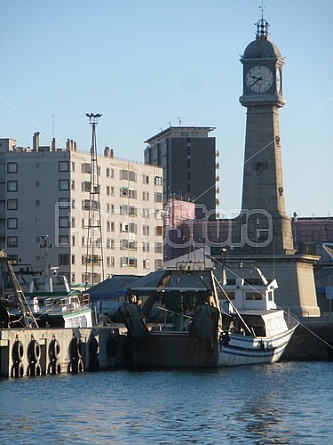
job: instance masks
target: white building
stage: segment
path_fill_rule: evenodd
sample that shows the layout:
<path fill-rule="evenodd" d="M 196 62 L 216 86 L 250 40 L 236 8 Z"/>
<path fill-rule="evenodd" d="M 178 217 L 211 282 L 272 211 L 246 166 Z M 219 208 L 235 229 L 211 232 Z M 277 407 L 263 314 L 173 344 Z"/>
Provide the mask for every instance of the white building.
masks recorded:
<path fill-rule="evenodd" d="M 40 246 L 41 236 L 48 235 L 52 247 L 49 251 L 51 266 L 59 266 L 60 271 L 67 274 L 71 283 L 86 283 L 97 282 L 114 274 L 145 274 L 162 266 L 163 254 L 163 214 L 162 168 L 132 161 L 117 159 L 113 156 L 113 151 L 105 147 L 104 156 L 97 155 L 99 191 L 99 228 L 87 247 L 89 229 L 89 211 L 91 195 L 91 154 L 78 151 L 75 142 L 68 140 L 66 149 L 56 149 L 55 139 L 50 146 L 39 146 L 39 133 L 34 134 L 33 149 L 17 147 L 15 139 L 0 139 L 0 247 L 6 249 L 8 255 L 15 258 L 18 265 L 23 268 L 29 267 L 36 271 L 42 269 L 44 253 Z M 97 259 L 91 270 L 87 260 L 92 245 Z"/>

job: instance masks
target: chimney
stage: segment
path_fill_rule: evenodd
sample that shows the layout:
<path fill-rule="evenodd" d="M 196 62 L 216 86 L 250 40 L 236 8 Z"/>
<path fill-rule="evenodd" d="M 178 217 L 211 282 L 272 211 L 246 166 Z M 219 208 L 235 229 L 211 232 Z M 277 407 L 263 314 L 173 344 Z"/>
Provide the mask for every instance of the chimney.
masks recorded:
<path fill-rule="evenodd" d="M 56 151 L 56 139 L 54 138 L 52 138 L 51 147 L 51 151 Z"/>
<path fill-rule="evenodd" d="M 40 134 L 39 132 L 35 132 L 33 138 L 33 151 L 37 151 L 39 150 L 40 142 L 40 137 L 39 139 Z"/>

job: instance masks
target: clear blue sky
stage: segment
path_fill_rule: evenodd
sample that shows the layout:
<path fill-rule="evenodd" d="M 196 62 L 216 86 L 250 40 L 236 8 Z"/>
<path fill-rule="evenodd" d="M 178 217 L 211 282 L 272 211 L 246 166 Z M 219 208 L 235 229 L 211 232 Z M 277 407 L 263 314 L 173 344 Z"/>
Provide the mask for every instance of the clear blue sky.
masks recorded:
<path fill-rule="evenodd" d="M 117 157 L 143 162 L 144 141 L 171 124 L 177 126 L 179 116 L 183 125 L 213 126 L 220 155 L 220 207 L 225 211 L 238 209 L 241 202 L 242 167 L 246 110 L 238 101 L 242 91 L 242 66 L 239 60 L 247 44 L 255 38 L 255 23 L 260 17 L 259 0 L 3 0 L 0 5 L 1 21 L 0 34 L 1 44 L 0 99 L 1 137 L 15 138 L 20 146 L 32 146 L 33 132 L 40 131 L 42 145 L 50 145 L 53 129 L 59 147 L 65 146 L 67 138 L 75 140 L 80 150 L 89 151 L 91 130 L 85 112 L 103 113 L 97 128 L 99 153 L 106 146 L 113 148 Z M 333 126 L 333 25 L 333 0 L 266 0 L 264 16 L 270 24 L 270 40 L 278 46 L 286 61 L 283 73 L 284 95 L 288 104 L 279 112 L 287 212 L 290 216 L 296 211 L 299 216 L 333 216 L 333 174 L 332 170 Z"/>

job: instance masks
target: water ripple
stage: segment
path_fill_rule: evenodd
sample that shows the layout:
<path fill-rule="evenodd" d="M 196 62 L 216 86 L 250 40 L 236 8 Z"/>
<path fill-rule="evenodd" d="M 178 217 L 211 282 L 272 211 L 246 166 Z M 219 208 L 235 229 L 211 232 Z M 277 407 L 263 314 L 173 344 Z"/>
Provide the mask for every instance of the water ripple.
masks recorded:
<path fill-rule="evenodd" d="M 332 436 L 331 415 L 333 396 L 331 388 L 332 363 L 280 363 L 270 366 L 257 366 L 207 371 L 156 371 L 152 372 L 122 371 L 89 374 L 52 376 L 35 379 L 0 380 L 0 445 L 31 445 L 37 442 L 53 445 L 203 445 L 219 445 L 223 443 L 242 445 L 330 445 Z"/>

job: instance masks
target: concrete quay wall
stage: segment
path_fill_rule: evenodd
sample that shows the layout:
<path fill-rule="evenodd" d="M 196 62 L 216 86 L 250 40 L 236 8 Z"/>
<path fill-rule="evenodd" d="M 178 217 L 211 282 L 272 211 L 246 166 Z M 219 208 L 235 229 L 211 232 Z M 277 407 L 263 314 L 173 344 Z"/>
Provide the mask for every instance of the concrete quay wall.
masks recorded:
<path fill-rule="evenodd" d="M 126 336 L 122 335 L 121 328 L 101 327 L 88 328 L 56 329 L 51 328 L 29 329 L 0 329 L 0 378 L 17 378 L 27 376 L 31 377 L 49 374 L 72 373 L 87 371 L 95 372 L 101 370 L 106 370 L 124 366 L 126 362 L 125 354 L 126 350 Z"/>
<path fill-rule="evenodd" d="M 317 324 L 307 323 L 303 325 L 299 325 L 289 343 L 282 357 L 282 361 L 326 361 L 333 360 L 333 326 L 328 324 Z"/>

